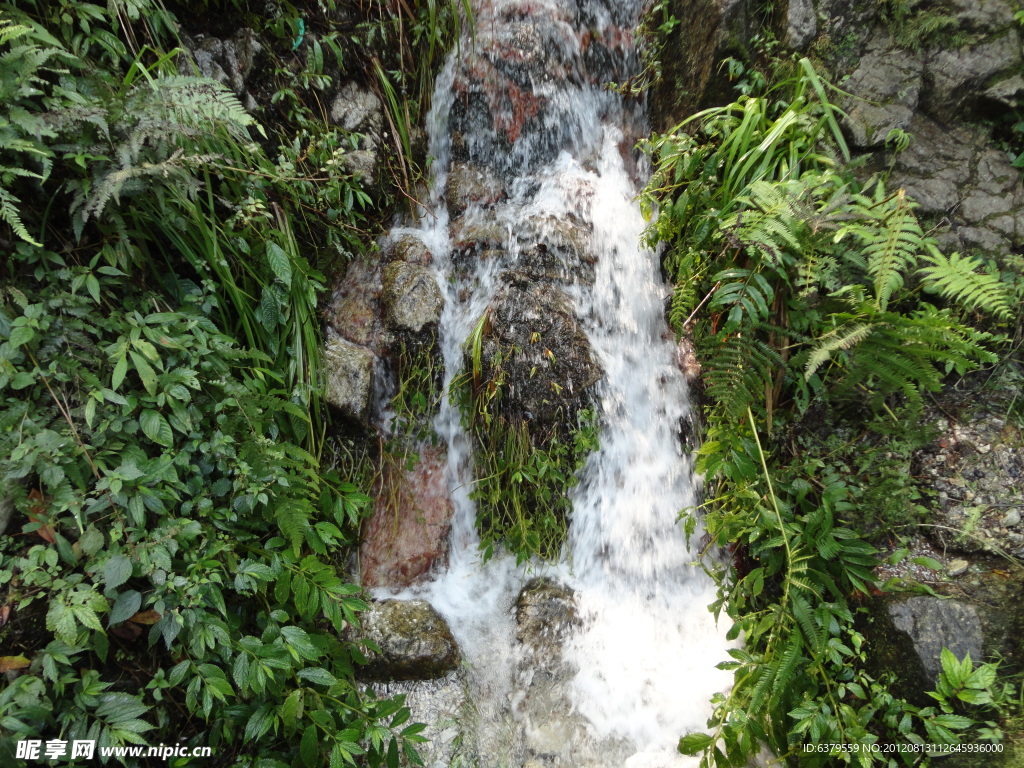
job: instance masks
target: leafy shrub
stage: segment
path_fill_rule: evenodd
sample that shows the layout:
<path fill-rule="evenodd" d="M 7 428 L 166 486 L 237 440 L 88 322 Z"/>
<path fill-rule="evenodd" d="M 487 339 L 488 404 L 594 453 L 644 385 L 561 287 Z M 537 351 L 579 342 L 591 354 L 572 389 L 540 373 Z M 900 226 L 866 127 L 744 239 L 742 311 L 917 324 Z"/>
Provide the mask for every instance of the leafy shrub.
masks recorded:
<path fill-rule="evenodd" d="M 342 637 L 365 604 L 332 564 L 353 542 L 368 498 L 334 472 L 321 470 L 322 420 L 317 416 L 320 341 L 316 302 L 322 284 L 298 246 L 308 219 L 293 213 L 302 204 L 355 226 L 354 210 L 366 202 L 356 180 L 331 173 L 327 162 L 347 138 L 324 130 L 312 139 L 303 161 L 270 160 L 249 133 L 260 129 L 232 95 L 214 82 L 179 75 L 164 48 L 175 20 L 158 4 L 143 0 L 106 7 L 83 3 L 0 5 L 0 90 L 7 96 L 0 114 L 0 236 L 9 251 L 0 273 L 0 487 L 14 500 L 16 528 L 0 539 L 0 584 L 4 598 L 5 665 L 21 673 L 0 695 L 0 754 L 14 761 L 14 741 L 27 738 L 96 738 L 101 745 L 185 742 L 213 747 L 218 765 L 398 764 L 401 752 L 414 762 L 418 730 L 400 699 L 381 701 L 353 681 L 360 648 Z"/>
<path fill-rule="evenodd" d="M 683 740 L 683 751 L 703 754 L 703 765 L 741 765 L 765 744 L 783 759 L 800 765 L 871 764 L 882 757 L 869 748 L 883 741 L 919 741 L 921 730 L 950 739 L 969 724 L 952 716 L 913 710 L 863 671 L 863 640 L 854 629 L 849 596 L 873 589 L 874 550 L 860 531 L 881 521 L 912 522 L 917 491 L 888 466 L 895 459 L 876 447 L 855 459 L 850 448 L 812 434 L 843 427 L 862 445 L 879 446 L 896 434 L 909 446 L 915 441 L 904 426 L 920 417 L 924 395 L 941 387 L 943 375 L 997 359 L 987 347 L 998 339 L 963 320 L 980 311 L 997 320 L 1010 319 L 1012 302 L 1005 285 L 973 258 L 943 254 L 922 231 L 904 191 L 888 192 L 880 181 L 859 185 L 839 164 L 848 154 L 825 84 L 805 59 L 792 76 L 760 95 L 743 95 L 733 104 L 700 112 L 649 145 L 657 166 L 641 201 L 648 211 L 659 210 L 650 230 L 651 243 L 668 242 L 664 265 L 676 285 L 669 316 L 678 332 L 692 332 L 707 384 L 707 439 L 698 452 L 698 469 L 709 481 L 704 523 L 711 542 L 733 553 L 732 562 L 706 562 L 721 587 L 714 611 L 727 610 L 745 646 L 731 652 L 735 683 L 728 696 L 719 697 L 710 724 L 715 735 L 697 734 Z M 882 502 L 857 476 L 866 470 L 881 475 L 893 497 Z M 823 744 L 851 745 L 847 748 L 816 750 Z"/>

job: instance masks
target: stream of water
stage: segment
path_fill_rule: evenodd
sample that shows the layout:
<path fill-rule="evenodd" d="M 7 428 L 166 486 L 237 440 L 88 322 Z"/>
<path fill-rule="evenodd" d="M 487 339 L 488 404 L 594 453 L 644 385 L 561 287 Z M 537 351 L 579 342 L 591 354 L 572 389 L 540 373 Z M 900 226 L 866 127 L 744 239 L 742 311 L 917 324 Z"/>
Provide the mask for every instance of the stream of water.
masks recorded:
<path fill-rule="evenodd" d="M 600 420 L 600 448 L 589 457 L 573 494 L 569 541 L 559 563 L 516 566 L 514 558 L 500 554 L 482 564 L 470 490 L 473 476 L 471 446 L 455 407 L 445 399 L 433 426 L 448 448 L 448 476 L 455 508 L 448 569 L 433 580 L 406 593 L 428 599 L 449 622 L 466 660 L 474 714 L 461 724 L 480 768 L 559 766 L 671 766 L 692 764 L 674 752 L 680 735 L 705 728 L 712 694 L 726 689 L 729 677 L 714 666 L 726 658 L 725 626 L 717 626 L 706 606 L 715 598 L 712 583 L 694 564 L 677 516 L 695 502 L 695 479 L 680 440 L 680 424 L 688 418 L 687 390 L 663 314 L 668 289 L 660 278 L 656 255 L 640 246 L 644 223 L 635 199 L 645 168 L 631 147 L 646 130 L 642 105 L 604 87 L 609 80 L 624 81 L 639 68 L 631 37 L 643 3 L 639 0 L 480 0 L 474 2 L 475 38 L 465 38 L 438 78 L 429 124 L 432 171 L 430 199 L 416 226 L 394 233 L 420 237 L 433 254 L 437 280 L 447 296 L 440 331 L 447 386 L 464 365 L 462 344 L 529 246 L 565 235 L 565 221 L 584 234 L 589 266 L 568 268 L 559 286 L 568 296 L 604 373 L 594 392 Z M 513 606 L 524 583 L 541 573 L 574 590 L 578 624 L 560 646 L 561 661 L 542 675 L 525 662 L 515 637 Z M 450 175 L 468 168 L 501 182 L 503 201 L 470 202 L 465 211 L 450 212 L 446 195 Z M 456 243 L 472 226 L 501 233 L 501 243 L 467 261 Z"/>

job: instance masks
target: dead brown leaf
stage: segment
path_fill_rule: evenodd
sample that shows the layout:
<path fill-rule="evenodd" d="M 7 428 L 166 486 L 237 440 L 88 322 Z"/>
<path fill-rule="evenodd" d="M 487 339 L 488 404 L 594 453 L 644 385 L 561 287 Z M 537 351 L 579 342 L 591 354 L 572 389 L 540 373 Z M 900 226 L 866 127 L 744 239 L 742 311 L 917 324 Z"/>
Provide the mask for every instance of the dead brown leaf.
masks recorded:
<path fill-rule="evenodd" d="M 4 656 L 0 658 L 0 673 L 5 673 L 12 670 L 24 669 L 30 665 L 30 661 L 25 656 Z"/>

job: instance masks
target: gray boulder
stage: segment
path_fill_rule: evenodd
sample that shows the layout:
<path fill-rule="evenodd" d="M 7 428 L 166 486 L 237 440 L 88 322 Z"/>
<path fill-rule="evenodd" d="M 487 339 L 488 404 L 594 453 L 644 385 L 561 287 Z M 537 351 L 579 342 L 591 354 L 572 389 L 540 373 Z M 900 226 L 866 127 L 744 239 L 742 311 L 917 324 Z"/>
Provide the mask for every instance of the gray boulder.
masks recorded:
<path fill-rule="evenodd" d="M 893 602 L 886 606 L 895 629 L 907 635 L 928 679 L 936 681 L 941 670 L 940 656 L 943 648 L 947 648 L 960 660 L 968 653 L 975 662 L 983 660 L 985 651 L 982 624 L 976 608 L 970 603 L 951 599 L 946 600 L 922 594 Z"/>
<path fill-rule="evenodd" d="M 442 677 L 456 668 L 460 661 L 459 649 L 444 618 L 426 600 L 402 600 L 388 599 L 375 602 L 360 615 L 361 629 L 349 635 L 354 639 L 371 641 L 380 651 L 371 650 L 367 652 L 367 664 L 359 668 L 358 677 L 365 680 L 422 680 Z"/>
<path fill-rule="evenodd" d="M 369 423 L 372 399 L 373 383 L 374 354 L 370 350 L 339 338 L 329 340 L 325 350 L 326 379 L 325 400 L 349 419 L 365 425 Z"/>
<path fill-rule="evenodd" d="M 178 70 L 183 74 L 194 74 L 195 69 L 202 76 L 216 81 L 230 88 L 248 110 L 253 111 L 259 107 L 252 92 L 257 69 L 266 58 L 266 52 L 253 29 L 243 28 L 227 39 L 210 36 L 200 36 L 194 39 L 183 38 L 188 56 L 181 59 Z"/>
<path fill-rule="evenodd" d="M 786 44 L 797 50 L 803 50 L 819 34 L 815 9 L 811 0 L 789 0 L 786 12 L 786 27 L 785 38 Z"/>
<path fill-rule="evenodd" d="M 431 271 L 424 266 L 403 261 L 395 261 L 388 265 L 384 271 L 382 297 L 386 320 L 389 326 L 396 331 L 417 334 L 437 327 L 444 305 L 444 297 Z"/>

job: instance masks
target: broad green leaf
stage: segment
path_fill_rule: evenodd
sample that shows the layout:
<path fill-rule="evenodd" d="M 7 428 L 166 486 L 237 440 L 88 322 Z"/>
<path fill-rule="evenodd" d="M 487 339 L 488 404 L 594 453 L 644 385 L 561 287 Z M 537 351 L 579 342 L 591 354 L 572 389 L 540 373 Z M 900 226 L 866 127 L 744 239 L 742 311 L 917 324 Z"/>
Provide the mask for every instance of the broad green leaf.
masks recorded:
<path fill-rule="evenodd" d="M 15 349 L 31 341 L 36 336 L 36 330 L 30 327 L 22 325 L 13 328 L 9 337 L 9 344 Z"/>
<path fill-rule="evenodd" d="M 142 412 L 139 420 L 143 433 L 154 442 L 165 447 L 171 447 L 173 444 L 173 434 L 169 424 L 162 414 L 157 411 L 151 409 L 147 409 Z"/>
<path fill-rule="evenodd" d="M 326 670 L 322 668 L 304 668 L 297 673 L 298 677 L 313 683 L 323 685 L 332 685 L 337 681 L 335 677 Z"/>
<path fill-rule="evenodd" d="M 129 351 L 129 355 L 136 370 L 146 390 L 151 396 L 155 396 L 157 391 L 157 378 L 156 374 L 144 357 L 134 351 Z"/>
<path fill-rule="evenodd" d="M 125 582 L 131 577 L 132 571 L 132 563 L 126 555 L 118 554 L 109 559 L 105 565 L 103 571 L 103 577 L 107 588 L 116 588 Z"/>
<path fill-rule="evenodd" d="M 141 606 L 142 598 L 141 593 L 135 590 L 128 590 L 120 593 L 115 601 L 108 618 L 109 625 L 117 624 L 127 620 L 137 612 Z"/>
<path fill-rule="evenodd" d="M 267 261 L 276 278 L 283 282 L 285 285 L 290 287 L 292 279 L 292 269 L 291 262 L 286 252 L 280 246 L 272 242 L 267 244 L 266 253 Z"/>

